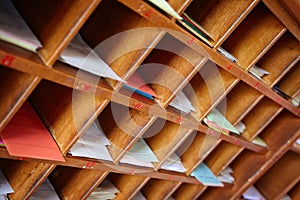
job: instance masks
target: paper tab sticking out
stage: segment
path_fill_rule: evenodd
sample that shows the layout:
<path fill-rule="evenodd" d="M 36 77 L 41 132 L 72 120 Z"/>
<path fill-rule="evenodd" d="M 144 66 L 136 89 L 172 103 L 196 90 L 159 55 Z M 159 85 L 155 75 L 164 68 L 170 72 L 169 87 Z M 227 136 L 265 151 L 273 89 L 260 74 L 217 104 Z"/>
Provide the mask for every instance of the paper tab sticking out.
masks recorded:
<path fill-rule="evenodd" d="M 229 167 L 227 167 L 220 173 L 221 174 L 217 177 L 219 181 L 232 184 L 233 182 L 234 184 L 234 180 L 235 180 L 233 176 L 232 175 L 233 170 Z"/>
<path fill-rule="evenodd" d="M 41 43 L 39 41 L 27 25 L 26 23 L 12 3 L 11 0 L 1 0 L 0 3 L 0 39 L 13 44 L 21 47 L 30 51 L 35 52 L 38 48 L 42 47 Z"/>
<path fill-rule="evenodd" d="M 98 199 L 104 200 L 115 199 L 117 193 L 120 193 L 119 189 L 114 185 L 107 179 L 105 179 L 100 185 L 99 187 L 95 189 L 87 199 L 90 200 L 100 200 Z"/>
<path fill-rule="evenodd" d="M 5 177 L 3 173 L 2 172 L 1 170 L 0 172 L 0 194 L 1 194 L 5 195 L 9 193 L 13 193 L 14 191 L 8 181 Z"/>
<path fill-rule="evenodd" d="M 160 167 L 162 169 L 173 171 L 185 173 L 183 172 L 186 172 L 186 170 L 183 165 L 179 156 L 175 153 L 174 153 L 170 155 L 163 163 Z"/>
<path fill-rule="evenodd" d="M 265 200 L 265 199 L 260 193 L 254 186 L 249 187 L 245 192 L 244 192 L 242 196 L 246 199 L 249 200 Z"/>
<path fill-rule="evenodd" d="M 29 103 L 25 102 L 24 104 L 5 128 L 1 133 L 1 136 L 6 146 L 8 151 L 11 156 L 16 156 L 33 158 L 49 160 L 64 161 L 64 159 L 57 145 L 51 135 L 43 124 L 42 122 Z"/>
<path fill-rule="evenodd" d="M 30 198 L 30 200 L 60 200 L 60 199 L 54 189 L 52 185 L 48 179 L 47 178 L 44 182 Z"/>
<path fill-rule="evenodd" d="M 87 71 L 96 75 L 106 77 L 117 80 L 122 82 L 126 82 L 121 78 L 102 60 L 83 40 L 79 34 L 78 33 L 62 53 L 60 56 L 61 61 L 83 70 Z"/>
<path fill-rule="evenodd" d="M 126 163 L 136 165 L 149 167 L 153 167 L 153 164 L 150 162 L 159 162 L 159 161 L 154 154 L 151 149 L 147 144 L 141 137 L 128 152 L 124 155 L 120 161 L 122 163 Z"/>
<path fill-rule="evenodd" d="M 192 111 L 196 112 L 196 109 L 194 108 L 189 100 L 181 90 L 176 96 L 172 102 L 170 103 L 170 107 L 171 106 L 177 109 L 182 111 L 183 112 L 188 113 Z"/>
<path fill-rule="evenodd" d="M 265 75 L 271 74 L 269 72 L 255 65 L 253 66 L 249 69 L 249 72 L 258 79 L 261 80 L 261 78 Z"/>
<path fill-rule="evenodd" d="M 177 19 L 181 20 L 182 18 L 169 4 L 169 3 L 164 0 L 147 0 L 158 7 L 170 15 Z"/>
<path fill-rule="evenodd" d="M 240 133 L 217 109 L 213 109 L 207 116 L 203 121 L 210 127 L 215 130 L 219 132 L 221 132 L 225 134 L 229 134 L 229 131 L 237 134 L 241 134 Z"/>
<path fill-rule="evenodd" d="M 113 161 L 113 160 L 110 153 L 107 148 L 108 145 L 110 145 L 110 141 L 107 139 L 105 135 L 95 122 L 94 121 L 91 125 L 85 132 L 77 141 L 70 150 L 70 153 L 74 156 L 78 156 L 92 158 Z"/>
<path fill-rule="evenodd" d="M 226 58 L 233 62 L 237 62 L 237 58 L 235 57 L 223 48 L 221 47 L 220 46 L 217 50 L 217 52 L 218 52 Z"/>
<path fill-rule="evenodd" d="M 263 147 L 267 147 L 267 144 L 265 143 L 263 139 L 258 136 L 256 136 L 252 141 L 253 144 L 256 144 Z"/>
<path fill-rule="evenodd" d="M 207 166 L 205 163 L 201 163 L 191 174 L 191 176 L 194 176 L 198 181 L 207 186 L 219 186 L 223 187 L 224 186 L 223 183 L 218 180 L 218 179 L 211 171 Z"/>

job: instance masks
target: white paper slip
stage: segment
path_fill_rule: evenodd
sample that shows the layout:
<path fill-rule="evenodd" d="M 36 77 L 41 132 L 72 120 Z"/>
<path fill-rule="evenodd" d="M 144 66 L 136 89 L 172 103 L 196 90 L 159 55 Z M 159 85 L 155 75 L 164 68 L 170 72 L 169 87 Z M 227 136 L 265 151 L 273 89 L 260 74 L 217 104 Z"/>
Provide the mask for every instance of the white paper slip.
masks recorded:
<path fill-rule="evenodd" d="M 263 139 L 258 136 L 256 136 L 252 141 L 253 144 L 259 145 L 263 147 L 267 147 L 267 145 Z"/>
<path fill-rule="evenodd" d="M 8 195 L 1 194 L 0 196 L 0 200 L 9 200 L 7 196 Z"/>
<path fill-rule="evenodd" d="M 269 72 L 255 65 L 253 66 L 249 69 L 249 72 L 259 79 L 260 79 L 265 75 L 270 74 Z"/>
<path fill-rule="evenodd" d="M 28 26 L 13 4 L 10 0 L 0 0 L 0 39 L 13 44 L 21 47 L 30 51 L 35 52 L 38 48 L 42 47 L 41 43 L 40 42 L 33 33 Z"/>
<path fill-rule="evenodd" d="M 233 172 L 231 168 L 230 167 L 226 167 L 220 174 L 220 175 L 217 177 L 219 181 L 227 183 L 233 183 L 234 181 L 234 177 L 230 174 Z"/>
<path fill-rule="evenodd" d="M 60 199 L 56 193 L 53 187 L 48 179 L 47 178 L 44 182 L 31 197 L 30 200 L 60 200 Z"/>
<path fill-rule="evenodd" d="M 196 109 L 194 108 L 189 100 L 182 91 L 180 91 L 173 100 L 170 104 L 170 106 L 171 106 L 186 113 L 190 113 L 188 112 L 192 111 L 196 112 Z"/>
<path fill-rule="evenodd" d="M 74 156 L 88 157 L 91 158 L 113 161 L 113 160 L 110 153 L 107 148 L 108 145 L 110 145 L 110 141 L 107 139 L 105 135 L 95 122 L 93 122 L 89 128 L 86 131 L 78 140 L 73 146 L 70 150 L 70 153 Z"/>
<path fill-rule="evenodd" d="M 87 71 L 96 75 L 105 77 L 117 80 L 122 82 L 126 82 L 116 74 L 96 53 L 96 52 L 91 49 L 83 40 L 79 34 L 77 34 L 67 47 L 64 50 L 60 56 L 59 60 L 66 63 L 83 70 Z"/>
<path fill-rule="evenodd" d="M 5 195 L 9 193 L 13 193 L 14 191 L 9 183 L 2 172 L 1 170 L 0 172 L 0 194 L 5 194 Z"/>
<path fill-rule="evenodd" d="M 133 200 L 147 200 L 144 196 L 140 190 L 132 199 Z"/>
<path fill-rule="evenodd" d="M 292 200 L 292 199 L 289 195 L 285 195 L 280 199 L 283 200 Z"/>
<path fill-rule="evenodd" d="M 233 132 L 239 134 L 241 133 L 225 118 L 220 111 L 219 111 L 215 108 L 207 115 L 207 119 L 211 122 L 215 122 L 218 126 L 227 130 L 231 132 Z"/>
<path fill-rule="evenodd" d="M 181 20 L 182 18 L 169 4 L 167 1 L 163 0 L 147 0 L 152 3 L 158 7 L 163 10 L 170 15 L 177 19 Z"/>
<path fill-rule="evenodd" d="M 221 47 L 220 46 L 217 50 L 219 53 L 233 62 L 237 62 L 237 58 L 235 57 L 231 54 Z"/>
<path fill-rule="evenodd" d="M 265 199 L 260 193 L 254 186 L 250 186 L 243 194 L 242 197 L 248 200 L 265 200 Z"/>
<path fill-rule="evenodd" d="M 296 142 L 299 146 L 300 144 L 300 138 L 298 138 Z"/>
<path fill-rule="evenodd" d="M 113 184 L 107 179 L 105 179 L 98 188 L 95 189 L 87 199 L 90 200 L 99 200 L 110 199 L 114 199 L 116 197 L 116 193 L 118 193 L 120 192 L 117 187 Z"/>
<path fill-rule="evenodd" d="M 160 167 L 160 169 L 163 169 L 173 171 L 182 172 L 182 173 L 186 172 L 186 170 L 183 165 L 181 161 L 179 156 L 175 153 L 174 153 L 170 155 L 163 163 Z"/>
<path fill-rule="evenodd" d="M 237 130 L 241 133 L 243 133 L 246 128 L 245 124 L 242 122 L 240 122 L 234 126 L 236 130 Z"/>

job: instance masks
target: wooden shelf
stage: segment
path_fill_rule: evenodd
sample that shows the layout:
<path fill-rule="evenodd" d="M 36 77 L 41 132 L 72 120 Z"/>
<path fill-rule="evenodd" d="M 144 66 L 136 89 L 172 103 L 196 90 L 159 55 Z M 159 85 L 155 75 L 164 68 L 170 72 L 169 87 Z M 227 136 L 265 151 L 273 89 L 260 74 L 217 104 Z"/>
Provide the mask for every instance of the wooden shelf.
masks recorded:
<path fill-rule="evenodd" d="M 296 200 L 299 196 L 299 147 L 294 143 L 300 136 L 299 126 L 300 108 L 291 102 L 300 92 L 299 72 L 300 38 L 299 20 L 295 15 L 300 7 L 288 8 L 292 1 L 278 0 L 229 0 L 167 0 L 179 15 L 186 13 L 207 30 L 214 40 L 211 47 L 185 28 L 173 17 L 147 0 L 122 0 L 54 1 L 50 2 L 11 0 L 42 45 L 35 53 L 0 40 L 0 134 L 25 101 L 29 101 L 57 144 L 66 162 L 11 156 L 8 148 L 0 147 L 0 169 L 14 189 L 14 193 L 8 195 L 9 199 L 29 199 L 48 177 L 60 199 L 87 199 L 105 179 L 110 181 L 120 190 L 115 199 L 133 199 L 139 191 L 148 199 L 238 199 L 253 184 L 268 199 L 280 199 L 286 194 Z M 124 82 L 97 76 L 60 61 L 60 55 L 76 34 L 80 34 L 84 40 L 99 56 Z M 113 161 L 71 156 L 69 150 L 92 124 L 97 122 L 111 144 L 107 148 Z M 227 166 L 232 168 L 235 182 L 221 187 L 206 186 L 190 175 L 203 162 L 218 176 Z M 140 138 L 144 139 L 158 160 L 152 167 L 144 167 L 120 161 Z M 240 135 L 232 133 L 222 134 L 205 125 L 204 118 L 216 107 L 233 126 L 243 122 L 246 128 Z M 151 100 L 123 88 L 124 84 L 136 71 L 158 96 Z M 180 92 L 184 93 L 195 110 L 187 114 L 170 105 Z M 186 171 L 178 172 L 162 169 L 162 165 L 174 152 L 178 155 Z M 255 65 L 271 73 L 258 80 L 249 73 L 249 69 Z M 217 52 L 221 46 L 238 59 L 234 63 Z M 268 147 L 260 146 L 252 142 L 258 135 Z M 276 93 L 274 86 L 279 87 L 289 98 Z"/>

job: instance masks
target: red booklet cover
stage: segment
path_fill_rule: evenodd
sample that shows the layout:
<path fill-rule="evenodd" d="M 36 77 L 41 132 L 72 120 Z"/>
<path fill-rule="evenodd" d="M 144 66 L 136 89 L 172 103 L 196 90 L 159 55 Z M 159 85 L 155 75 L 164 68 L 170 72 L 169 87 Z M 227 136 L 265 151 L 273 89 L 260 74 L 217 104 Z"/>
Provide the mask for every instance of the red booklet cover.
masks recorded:
<path fill-rule="evenodd" d="M 30 102 L 25 102 L 9 123 L 1 133 L 0 135 L 2 138 L 8 151 L 11 156 L 16 156 L 34 158 L 40 159 L 61 161 L 65 161 L 56 143 L 49 132 L 44 125 L 29 103 Z"/>

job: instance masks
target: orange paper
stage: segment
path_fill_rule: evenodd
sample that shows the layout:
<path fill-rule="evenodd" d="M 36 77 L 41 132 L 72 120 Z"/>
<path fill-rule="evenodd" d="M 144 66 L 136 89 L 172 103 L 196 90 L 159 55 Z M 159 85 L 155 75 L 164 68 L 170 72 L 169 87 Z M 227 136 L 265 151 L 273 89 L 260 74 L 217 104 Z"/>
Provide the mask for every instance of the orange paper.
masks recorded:
<path fill-rule="evenodd" d="M 1 133 L 1 136 L 3 140 L 10 155 L 13 156 L 27 157 L 40 159 L 61 161 L 65 161 L 56 143 L 34 110 L 28 102 L 25 102 L 24 104 L 5 128 Z"/>

